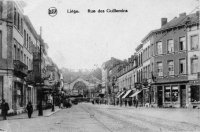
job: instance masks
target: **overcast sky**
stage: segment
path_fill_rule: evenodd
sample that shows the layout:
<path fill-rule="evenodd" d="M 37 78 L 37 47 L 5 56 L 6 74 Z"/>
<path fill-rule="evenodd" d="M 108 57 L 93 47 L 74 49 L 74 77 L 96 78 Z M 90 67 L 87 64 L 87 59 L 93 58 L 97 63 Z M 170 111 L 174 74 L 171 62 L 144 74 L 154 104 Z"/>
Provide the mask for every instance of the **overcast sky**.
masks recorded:
<path fill-rule="evenodd" d="M 25 14 L 28 15 L 38 33 L 41 25 L 43 30 L 42 35 L 45 41 L 49 46 L 48 54 L 59 67 L 64 67 L 72 69 L 91 69 L 95 68 L 95 65 L 101 66 L 101 64 L 112 57 L 118 58 L 123 60 L 129 58 L 135 52 L 135 48 L 140 44 L 144 36 L 154 29 L 160 28 L 161 24 L 161 18 L 165 17 L 170 20 L 184 12 L 189 13 L 197 6 L 198 2 L 197 0 L 33 0 L 25 0 L 28 4 L 25 10 Z M 97 14 L 99 13 L 91 14 L 87 13 L 88 8 L 96 10 L 101 9 L 127 9 L 129 13 L 111 13 Z M 58 9 L 58 14 L 54 17 L 48 16 L 48 8 L 55 7 Z M 79 10 L 80 14 L 73 14 L 67 13 L 67 9 L 72 9 Z"/>

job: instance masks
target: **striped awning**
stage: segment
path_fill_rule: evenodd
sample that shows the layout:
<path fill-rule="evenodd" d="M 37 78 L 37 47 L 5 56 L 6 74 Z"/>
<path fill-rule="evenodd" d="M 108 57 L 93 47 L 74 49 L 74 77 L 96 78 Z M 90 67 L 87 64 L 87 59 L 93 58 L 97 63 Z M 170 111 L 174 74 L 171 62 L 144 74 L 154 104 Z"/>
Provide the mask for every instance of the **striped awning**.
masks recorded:
<path fill-rule="evenodd" d="M 125 98 L 130 94 L 132 90 L 128 90 L 124 96 L 121 98 Z"/>
<path fill-rule="evenodd" d="M 120 93 L 117 97 L 118 98 L 119 98 L 126 92 L 124 91 Z"/>
<path fill-rule="evenodd" d="M 138 90 L 140 91 L 137 91 L 133 94 L 129 97 L 134 97 L 139 94 L 142 90 Z"/>

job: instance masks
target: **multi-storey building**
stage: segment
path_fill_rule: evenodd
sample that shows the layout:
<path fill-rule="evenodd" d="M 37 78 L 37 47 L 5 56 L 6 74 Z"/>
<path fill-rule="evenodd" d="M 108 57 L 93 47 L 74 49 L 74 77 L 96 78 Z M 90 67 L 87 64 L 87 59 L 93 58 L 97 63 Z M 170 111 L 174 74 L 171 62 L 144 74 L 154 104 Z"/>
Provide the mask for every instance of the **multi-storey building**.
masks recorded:
<path fill-rule="evenodd" d="M 187 31 L 187 41 L 186 39 L 187 45 L 184 42 L 183 46 L 180 47 L 182 48 L 187 47 L 188 53 L 187 61 L 188 69 L 187 73 L 189 82 L 187 86 L 187 95 L 188 93 L 187 106 L 190 107 L 200 107 L 200 44 L 199 40 L 200 36 L 199 21 L 199 11 L 197 11 L 196 14 L 192 14 L 188 22 Z M 192 19 L 194 20 L 191 20 Z"/>
<path fill-rule="evenodd" d="M 143 53 L 142 60 L 143 66 L 142 71 L 143 69 L 142 76 L 143 98 L 143 105 L 148 105 L 148 107 L 151 102 L 154 102 L 153 97 L 151 96 L 153 92 L 152 88 L 151 87 L 152 81 L 153 83 L 152 76 L 152 72 L 154 63 L 152 62 L 154 62 L 154 58 L 152 57 L 153 55 L 153 46 L 152 42 L 154 38 L 154 35 L 153 37 L 152 32 L 151 32 L 142 40 L 143 48 Z"/>
<path fill-rule="evenodd" d="M 35 109 L 37 105 L 37 90 L 34 83 L 33 72 L 33 53 L 39 48 L 39 44 L 37 40 L 38 40 L 38 36 L 31 22 L 28 17 L 29 16 L 24 16 L 23 19 L 24 20 L 23 25 L 23 41 L 24 39 L 23 48 L 23 63 L 27 65 L 28 69 L 28 76 L 26 78 L 26 91 L 25 89 L 26 97 L 26 104 L 29 101 L 31 101 Z"/>
<path fill-rule="evenodd" d="M 20 2 L 8 1 L 2 1 L 0 2 L 1 10 L 0 14 L 1 18 L 0 19 L 1 23 L 0 28 L 1 26 L 1 41 L 0 48 L 1 52 L 0 62 L 1 78 L 0 80 L 1 98 L 4 98 L 9 103 L 10 107 L 11 108 L 9 112 L 18 112 L 22 110 L 23 110 L 23 106 L 26 105 L 25 102 L 26 99 L 24 91 L 26 86 L 25 78 L 27 75 L 28 70 L 28 66 L 27 65 L 23 63 L 24 48 L 23 35 L 23 9 L 22 5 L 24 5 Z"/>
<path fill-rule="evenodd" d="M 136 75 L 137 59 L 136 55 L 132 55 L 129 59 L 128 57 L 128 62 L 124 63 L 123 66 L 119 72 L 117 78 L 118 76 L 118 82 L 119 92 L 117 96 L 118 101 L 121 103 L 123 102 L 121 101 L 129 101 L 132 99 L 129 97 L 135 90 L 136 92 L 135 83 L 137 78 L 136 78 L 137 76 Z"/>
<path fill-rule="evenodd" d="M 194 19 L 194 14 L 187 16 L 186 13 L 181 13 L 178 18 L 176 17 L 168 22 L 166 18 L 161 18 L 161 28 L 156 30 L 151 31 L 143 40 L 150 39 L 150 64 L 149 73 L 147 74 L 144 72 L 143 78 L 146 78 L 145 75 L 149 75 L 150 79 L 148 83 L 151 87 L 150 94 L 150 101 L 151 105 L 165 107 L 184 107 L 188 106 L 188 90 L 187 86 L 188 82 L 188 64 L 187 66 L 188 58 L 188 47 L 186 43 L 187 37 L 187 27 L 194 21 L 198 21 Z M 149 74 L 152 72 L 152 75 Z M 148 72 L 148 67 L 147 70 Z M 145 70 L 145 66 L 144 69 Z"/>
<path fill-rule="evenodd" d="M 121 92 L 118 96 L 123 96 L 121 93 L 126 93 L 124 89 L 131 89 L 133 85 L 136 89 L 136 92 L 130 96 L 138 99 L 140 105 L 143 106 L 145 105 L 157 107 L 200 107 L 200 65 L 200 46 L 199 39 L 200 35 L 199 24 L 199 11 L 192 14 L 186 15 L 186 13 L 179 14 L 179 17 L 175 17 L 175 18 L 168 22 L 167 23 L 167 18 L 161 18 L 161 28 L 153 30 L 142 39 L 142 44 L 138 45 L 135 55 L 137 56 L 137 66 L 134 70 L 130 70 L 129 65 L 125 65 L 118 73 L 118 83 L 119 89 L 124 92 Z M 134 75 L 136 79 L 134 82 L 130 81 Z"/>
<path fill-rule="evenodd" d="M 41 46 L 42 52 L 42 56 L 44 56 L 47 50 L 46 46 L 41 39 L 37 34 L 30 21 L 28 17 L 23 14 L 23 7 L 24 3 L 20 1 L 0 1 L 0 9 L 1 7 L 0 14 L 0 99 L 5 99 L 8 103 L 10 107 L 9 113 L 21 113 L 26 105 L 28 101 L 32 101 L 34 108 L 36 108 L 37 100 L 37 95 L 35 75 L 38 75 L 39 71 L 39 67 L 34 69 L 33 65 L 34 59 L 34 55 L 36 55 L 36 58 L 40 58 L 39 53 Z M 42 69 L 45 69 L 45 63 L 42 63 Z M 41 64 L 39 59 L 35 59 L 39 64 Z M 33 74 L 35 72 L 38 74 Z M 39 45 L 42 44 L 42 46 Z M 45 74 L 44 77 L 45 79 Z"/>
<path fill-rule="evenodd" d="M 118 79 L 119 91 L 123 91 L 123 89 L 127 89 L 126 90 L 130 89 L 134 89 L 135 87 L 136 75 L 135 68 L 137 67 L 137 63 L 136 56 L 132 55 L 131 58 L 128 59 L 128 62 L 123 64 L 123 68 L 119 71 L 118 75 Z"/>
<path fill-rule="evenodd" d="M 136 50 L 136 53 L 135 53 L 137 57 L 137 61 L 138 63 L 137 68 L 136 72 L 137 70 L 137 76 L 136 74 L 137 79 L 135 83 L 135 86 L 138 92 L 136 93 L 134 98 L 137 98 L 138 100 L 138 102 L 140 106 L 143 105 L 143 94 L 144 94 L 142 89 L 143 73 L 143 44 L 141 44 L 137 46 L 135 50 Z"/>

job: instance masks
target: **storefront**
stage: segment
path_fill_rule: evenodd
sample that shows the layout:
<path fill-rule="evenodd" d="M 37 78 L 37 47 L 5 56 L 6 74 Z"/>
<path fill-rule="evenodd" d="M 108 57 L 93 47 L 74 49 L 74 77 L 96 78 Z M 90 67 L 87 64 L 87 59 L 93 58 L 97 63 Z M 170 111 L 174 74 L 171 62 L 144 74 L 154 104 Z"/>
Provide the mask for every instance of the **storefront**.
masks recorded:
<path fill-rule="evenodd" d="M 14 85 L 13 86 L 13 92 L 12 103 L 13 101 L 12 107 L 16 113 L 22 113 L 24 110 L 25 105 L 26 107 L 26 97 L 25 86 L 26 86 L 24 82 L 25 81 L 19 78 L 15 77 L 13 81 Z"/>
<path fill-rule="evenodd" d="M 189 104 L 190 104 L 192 108 L 200 108 L 200 80 L 195 80 L 197 81 L 190 81 L 189 86 L 189 90 L 188 91 L 190 96 L 189 97 Z"/>
<path fill-rule="evenodd" d="M 165 84 L 156 86 L 156 89 L 154 86 L 151 92 L 151 102 L 155 107 L 155 103 L 158 107 L 186 107 L 186 83 L 181 83 L 177 84 Z"/>

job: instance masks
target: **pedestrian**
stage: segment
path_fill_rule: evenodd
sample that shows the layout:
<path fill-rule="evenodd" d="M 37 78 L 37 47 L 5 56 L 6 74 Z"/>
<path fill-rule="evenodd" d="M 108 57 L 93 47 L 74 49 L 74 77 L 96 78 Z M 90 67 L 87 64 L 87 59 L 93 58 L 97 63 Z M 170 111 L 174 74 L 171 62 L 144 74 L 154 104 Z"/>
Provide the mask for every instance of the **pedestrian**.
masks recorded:
<path fill-rule="evenodd" d="M 138 99 L 136 97 L 135 104 L 136 102 L 135 106 L 137 109 L 138 105 Z"/>
<path fill-rule="evenodd" d="M 122 100 L 120 100 L 120 107 L 122 107 Z"/>
<path fill-rule="evenodd" d="M 5 100 L 6 99 L 2 99 L 1 110 L 3 118 L 3 120 L 7 120 L 6 115 L 7 117 L 7 113 L 9 109 L 9 105 L 8 104 Z"/>
<path fill-rule="evenodd" d="M 136 106 L 136 99 L 134 97 L 133 101 L 133 105 Z"/>
<path fill-rule="evenodd" d="M 127 100 L 125 98 L 125 108 L 127 105 Z"/>
<path fill-rule="evenodd" d="M 28 116 L 30 119 L 33 112 L 33 107 L 31 101 L 29 101 L 26 108 L 28 113 Z"/>

